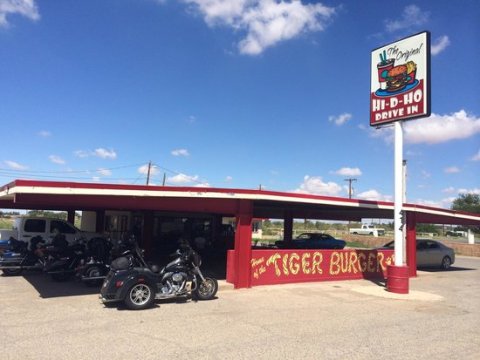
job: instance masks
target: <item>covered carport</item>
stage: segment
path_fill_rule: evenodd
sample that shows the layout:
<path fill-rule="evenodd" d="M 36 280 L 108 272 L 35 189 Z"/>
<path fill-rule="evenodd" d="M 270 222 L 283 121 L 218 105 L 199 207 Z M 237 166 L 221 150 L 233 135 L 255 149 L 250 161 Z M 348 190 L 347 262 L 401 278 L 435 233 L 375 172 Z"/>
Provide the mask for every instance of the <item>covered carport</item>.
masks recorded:
<path fill-rule="evenodd" d="M 236 288 L 247 288 L 252 286 L 252 219 L 257 218 L 275 218 L 284 220 L 285 241 L 292 241 L 293 219 L 310 219 L 344 221 L 360 221 L 364 219 L 393 219 L 393 202 L 369 201 L 293 193 L 258 190 L 211 188 L 105 184 L 95 183 L 57 182 L 32 180 L 16 180 L 0 188 L 0 208 L 11 209 L 34 209 L 67 211 L 69 220 L 73 222 L 75 211 L 95 211 L 97 231 L 102 231 L 106 210 L 140 211 L 144 214 L 143 245 L 147 252 L 152 248 L 153 211 L 208 214 L 236 218 L 234 250 L 229 257 L 227 280 L 231 281 Z M 406 219 L 406 258 L 410 276 L 416 276 L 416 255 L 415 244 L 417 223 L 433 223 L 463 225 L 480 225 L 480 215 L 404 203 L 403 208 Z"/>

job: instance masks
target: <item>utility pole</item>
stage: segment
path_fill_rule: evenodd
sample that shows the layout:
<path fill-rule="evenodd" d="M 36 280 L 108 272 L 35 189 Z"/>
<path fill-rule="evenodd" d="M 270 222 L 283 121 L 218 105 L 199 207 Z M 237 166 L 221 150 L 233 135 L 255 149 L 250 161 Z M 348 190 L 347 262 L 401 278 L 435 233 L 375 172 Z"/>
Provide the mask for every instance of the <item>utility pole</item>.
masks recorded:
<path fill-rule="evenodd" d="M 353 190 L 352 186 L 352 182 L 357 181 L 357 179 L 355 178 L 346 178 L 348 179 L 344 179 L 344 181 L 348 181 L 349 183 L 349 199 L 353 198 L 352 197 L 352 190 Z"/>
<path fill-rule="evenodd" d="M 151 165 L 151 161 L 149 161 L 148 166 L 147 177 L 146 181 L 146 185 L 149 185 L 150 179 Z"/>

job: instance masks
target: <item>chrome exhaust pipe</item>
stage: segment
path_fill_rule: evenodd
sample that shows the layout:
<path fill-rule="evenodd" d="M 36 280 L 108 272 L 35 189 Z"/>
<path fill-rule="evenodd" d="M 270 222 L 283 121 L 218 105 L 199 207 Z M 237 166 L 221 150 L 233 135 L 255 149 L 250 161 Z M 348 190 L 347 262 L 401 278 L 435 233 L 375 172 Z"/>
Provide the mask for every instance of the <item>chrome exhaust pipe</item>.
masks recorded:
<path fill-rule="evenodd" d="M 100 276 L 92 277 L 88 277 L 82 276 L 81 280 L 83 281 L 96 280 L 102 280 L 106 278 L 106 276 Z"/>

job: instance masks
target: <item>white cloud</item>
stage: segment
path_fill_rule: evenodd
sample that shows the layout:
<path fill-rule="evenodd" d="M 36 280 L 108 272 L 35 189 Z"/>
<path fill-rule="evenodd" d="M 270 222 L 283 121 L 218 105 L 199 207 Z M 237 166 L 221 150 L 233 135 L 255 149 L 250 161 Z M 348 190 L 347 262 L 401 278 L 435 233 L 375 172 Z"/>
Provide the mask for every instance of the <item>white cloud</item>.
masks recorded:
<path fill-rule="evenodd" d="M 336 174 L 342 176 L 361 176 L 362 174 L 361 170 L 358 168 L 354 168 L 344 167 L 334 172 Z"/>
<path fill-rule="evenodd" d="M 410 121 L 405 123 L 404 128 L 405 140 L 410 143 L 430 143 L 428 144 L 440 143 L 458 139 L 464 139 L 475 135 L 480 132 L 480 118 L 467 114 L 465 110 L 461 110 L 455 113 L 446 115 L 441 115 L 433 114 L 428 118 Z"/>
<path fill-rule="evenodd" d="M 75 156 L 76 156 L 80 158 L 85 158 L 89 156 L 89 152 L 84 150 L 77 150 L 74 152 Z"/>
<path fill-rule="evenodd" d="M 195 186 L 208 187 L 211 185 L 208 182 L 200 180 L 198 175 L 196 175 L 192 176 L 181 173 L 177 174 L 177 175 L 170 177 L 167 178 L 167 182 L 174 185 L 188 185 L 195 184 Z"/>
<path fill-rule="evenodd" d="M 421 175 L 423 179 L 427 179 L 431 177 L 431 173 L 429 173 L 429 172 L 425 170 L 421 170 Z"/>
<path fill-rule="evenodd" d="M 115 151 L 111 149 L 109 150 L 103 148 L 99 148 L 94 150 L 94 155 L 101 158 L 106 159 L 116 159 L 117 155 Z"/>
<path fill-rule="evenodd" d="M 470 159 L 473 161 L 480 161 L 480 150 Z"/>
<path fill-rule="evenodd" d="M 190 155 L 187 149 L 174 149 L 176 150 L 172 150 L 171 153 L 174 156 L 181 156 L 188 157 Z"/>
<path fill-rule="evenodd" d="M 227 182 L 231 182 L 233 179 L 233 177 L 231 176 L 226 176 L 225 181 Z"/>
<path fill-rule="evenodd" d="M 352 116 L 352 114 L 348 113 L 343 113 L 343 114 L 336 116 L 329 116 L 329 122 L 333 122 L 338 126 L 340 126 L 351 120 Z"/>
<path fill-rule="evenodd" d="M 3 162 L 9 167 L 14 170 L 27 170 L 28 168 L 29 167 L 18 163 L 14 161 L 8 160 L 7 160 Z"/>
<path fill-rule="evenodd" d="M 75 156 L 82 158 L 90 157 L 91 156 L 95 156 L 104 159 L 114 159 L 118 158 L 116 152 L 112 149 L 108 150 L 103 148 L 98 148 L 93 151 L 85 150 L 78 150 L 74 152 Z"/>
<path fill-rule="evenodd" d="M 450 41 L 448 36 L 444 35 L 444 36 L 437 38 L 431 45 L 431 53 L 433 56 L 437 55 L 442 52 L 450 45 Z"/>
<path fill-rule="evenodd" d="M 442 190 L 443 193 L 452 194 L 452 193 L 456 193 L 457 190 L 453 187 L 449 186 L 451 187 L 448 187 Z"/>
<path fill-rule="evenodd" d="M 43 130 L 41 131 L 37 134 L 41 137 L 42 137 L 46 138 L 51 136 L 52 134 L 51 132 L 46 130 Z"/>
<path fill-rule="evenodd" d="M 388 195 L 384 195 L 374 189 L 371 189 L 358 194 L 357 193 L 357 198 L 365 200 L 376 201 L 392 201 L 392 196 Z"/>
<path fill-rule="evenodd" d="M 64 165 L 66 163 L 64 159 L 63 160 L 60 156 L 54 155 L 50 155 L 49 158 L 49 160 L 53 163 L 61 165 Z"/>
<path fill-rule="evenodd" d="M 252 0 L 239 0 L 235 1 L 225 0 L 182 0 L 186 3 L 192 5 L 193 9 L 199 12 L 209 26 L 227 26 L 238 32 L 245 34 L 244 38 L 238 43 L 238 48 L 241 54 L 256 55 L 261 53 L 267 48 L 275 45 L 282 41 L 292 39 L 304 33 L 316 31 L 323 31 L 328 22 L 335 13 L 335 9 L 321 4 L 304 4 L 300 1 Z"/>
<path fill-rule="evenodd" d="M 394 32 L 399 31 L 408 30 L 422 26 L 428 22 L 429 18 L 429 12 L 425 12 L 421 10 L 418 6 L 414 5 L 409 5 L 404 8 L 403 13 L 394 20 L 385 20 L 385 27 L 388 32 Z"/>
<path fill-rule="evenodd" d="M 459 111 L 451 114 L 445 115 L 432 114 L 429 118 L 425 118 L 414 120 L 404 122 L 403 126 L 404 134 L 404 142 L 415 144 L 421 143 L 434 144 L 448 142 L 448 141 L 468 138 L 480 133 L 480 118 L 468 113 L 464 110 Z M 371 129 L 371 136 L 376 138 L 381 137 L 388 143 L 393 143 L 393 127 L 385 127 L 378 129 Z"/>
<path fill-rule="evenodd" d="M 422 199 L 417 199 L 413 202 L 416 204 L 432 207 L 441 208 L 449 208 L 451 203 L 452 202 L 454 198 L 446 198 L 439 201 L 430 200 Z"/>
<path fill-rule="evenodd" d="M 203 182 L 196 184 L 195 187 L 211 187 L 211 185 L 207 182 Z"/>
<path fill-rule="evenodd" d="M 303 182 L 298 189 L 294 190 L 294 192 L 298 193 L 313 194 L 317 195 L 338 196 L 342 190 L 342 187 L 334 182 L 324 182 L 322 177 L 316 176 L 318 177 L 305 175 Z"/>
<path fill-rule="evenodd" d="M 0 27 L 8 27 L 9 23 L 6 16 L 15 15 L 21 15 L 30 19 L 31 20 L 36 21 L 40 19 L 40 15 L 35 0 L 0 0 Z"/>
<path fill-rule="evenodd" d="M 480 195 L 480 188 L 466 189 L 462 189 L 464 188 L 458 190 L 459 195 L 460 194 L 476 194 Z"/>
<path fill-rule="evenodd" d="M 149 164 L 146 164 L 141 166 L 137 169 L 138 174 L 139 173 L 145 175 L 149 174 L 148 173 Z M 150 174 L 151 176 L 156 175 L 159 173 L 159 168 L 155 165 L 151 165 L 150 168 Z"/>
<path fill-rule="evenodd" d="M 450 166 L 452 167 L 448 167 L 444 169 L 444 172 L 448 174 L 459 173 L 460 171 L 460 169 L 459 168 L 455 166 Z"/>
<path fill-rule="evenodd" d="M 103 168 L 99 168 L 98 170 L 97 168 L 97 173 L 98 173 L 102 176 L 111 176 L 112 174 L 111 170 Z"/>

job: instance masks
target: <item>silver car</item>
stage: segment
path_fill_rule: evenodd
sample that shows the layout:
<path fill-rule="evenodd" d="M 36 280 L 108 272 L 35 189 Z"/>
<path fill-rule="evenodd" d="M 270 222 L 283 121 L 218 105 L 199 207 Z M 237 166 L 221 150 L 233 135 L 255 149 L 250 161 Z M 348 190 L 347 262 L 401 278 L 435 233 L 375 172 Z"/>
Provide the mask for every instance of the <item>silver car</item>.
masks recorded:
<path fill-rule="evenodd" d="M 442 269 L 447 270 L 455 261 L 455 253 L 453 249 L 447 246 L 440 242 L 434 240 L 426 239 L 416 239 L 416 247 L 417 267 L 439 267 Z M 382 249 L 394 249 L 394 241 L 391 241 L 383 246 Z"/>

